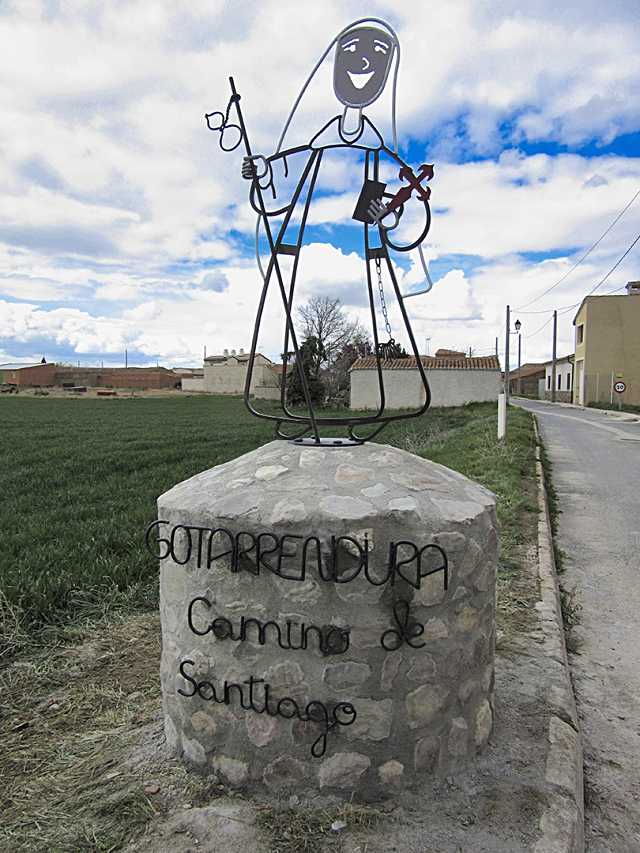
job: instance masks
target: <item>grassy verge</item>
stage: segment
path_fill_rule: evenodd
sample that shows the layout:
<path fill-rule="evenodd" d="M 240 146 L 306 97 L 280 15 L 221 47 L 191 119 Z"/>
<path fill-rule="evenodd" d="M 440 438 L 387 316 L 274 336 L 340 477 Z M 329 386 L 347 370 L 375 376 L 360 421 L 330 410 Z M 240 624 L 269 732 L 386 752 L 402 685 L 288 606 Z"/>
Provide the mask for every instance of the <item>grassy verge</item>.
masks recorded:
<path fill-rule="evenodd" d="M 569 589 L 562 583 L 562 576 L 565 570 L 565 553 L 558 543 L 558 524 L 561 511 L 557 492 L 553 483 L 552 464 L 541 440 L 540 447 L 540 458 L 544 472 L 552 535 L 552 539 L 556 571 L 560 577 L 559 581 L 560 603 L 564 625 L 566 646 L 568 651 L 575 654 L 579 653 L 580 644 L 574 630 L 581 620 L 581 608 L 575 588 Z"/>
<path fill-rule="evenodd" d="M 141 727 L 148 726 L 157 714 L 159 691 L 156 662 L 159 657 L 159 634 L 156 615 L 144 615 L 110 623 L 108 632 L 91 636 L 78 644 L 42 649 L 5 670 L 0 679 L 0 776 L 3 782 L 0 792 L 0 849 L 9 851 L 107 851 L 120 849 L 126 839 L 140 831 L 157 811 L 136 771 L 126 765 L 134 744 L 139 740 Z"/>
<path fill-rule="evenodd" d="M 616 403 L 612 404 L 603 402 L 598 403 L 594 402 L 587 403 L 589 408 L 595 408 L 603 410 L 620 411 L 638 414 L 640 414 L 640 405 L 624 404 L 619 405 Z"/>
<path fill-rule="evenodd" d="M 188 398 L 133 398 L 82 400 L 15 398 L 0 401 L 4 437 L 0 451 L 0 493 L 11 498 L 0 502 L 0 527 L 3 531 L 3 546 L 0 555 L 0 662 L 21 648 L 42 639 L 42 632 L 74 621 L 99 622 L 116 611 L 156 607 L 157 566 L 142 546 L 142 530 L 154 518 L 156 497 L 179 481 L 248 451 L 271 439 L 271 424 L 250 417 L 239 398 L 192 397 Z M 495 405 L 476 404 L 452 409 L 434 409 L 422 418 L 389 426 L 380 439 L 441 462 L 483 483 L 498 495 L 498 513 L 502 528 L 503 564 L 510 565 L 528 532 L 517 520 L 523 511 L 532 511 L 532 497 L 522 483 L 532 478 L 533 464 L 530 416 L 517 408 L 511 411 L 509 443 L 502 445 L 495 438 Z"/>
<path fill-rule="evenodd" d="M 558 496 L 553 482 L 552 471 L 552 465 L 544 445 L 541 440 L 540 445 L 540 459 L 544 473 L 553 543 L 555 566 L 558 574 L 563 574 L 565 567 L 565 554 L 558 544 L 557 540 L 559 516 L 561 512 Z"/>

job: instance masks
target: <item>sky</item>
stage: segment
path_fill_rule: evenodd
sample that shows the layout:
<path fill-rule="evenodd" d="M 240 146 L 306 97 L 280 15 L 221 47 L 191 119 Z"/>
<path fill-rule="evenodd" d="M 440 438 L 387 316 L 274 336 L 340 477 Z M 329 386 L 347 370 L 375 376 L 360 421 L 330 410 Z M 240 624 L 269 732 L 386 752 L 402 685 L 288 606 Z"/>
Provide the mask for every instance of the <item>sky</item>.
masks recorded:
<path fill-rule="evenodd" d="M 249 346 L 262 283 L 253 252 L 255 218 L 240 171 L 243 151 L 223 152 L 204 122 L 204 113 L 227 108 L 230 74 L 235 78 L 253 152 L 273 154 L 284 123 L 306 77 L 336 34 L 353 20 L 372 14 L 395 27 L 401 46 L 397 107 L 399 155 L 413 167 L 433 162 L 431 229 L 423 247 L 435 285 L 430 293 L 404 301 L 421 351 L 452 348 L 483 355 L 504 349 L 506 304 L 522 325 L 522 363 L 551 357 L 551 311 L 558 308 L 558 355 L 573 351 L 573 318 L 579 302 L 605 276 L 640 232 L 640 197 L 581 264 L 547 295 L 540 295 L 563 277 L 610 225 L 640 189 L 640 8 L 637 1 L 452 0 L 442 3 L 279 0 L 170 0 L 1 0 L 0 11 L 0 362 L 35 360 L 121 365 L 127 349 L 129 365 L 199 366 L 203 355 Z M 367 320 L 365 267 L 361 255 L 361 227 L 350 218 L 363 179 L 360 164 L 338 152 L 325 159 L 301 258 L 297 300 L 316 295 L 338 296 L 350 317 Z M 285 147 L 301 146 L 342 109 L 333 94 L 331 52 L 315 77 L 287 134 Z M 276 359 L 282 349 L 282 304 L 276 292 L 269 296 L 260 329 L 259 348 Z M 640 278 L 640 242 L 596 292 L 620 292 L 628 280 Z M 415 252 L 394 257 L 402 292 L 422 289 L 423 275 Z M 391 147 L 390 84 L 378 101 L 365 111 Z M 398 306 L 388 293 L 390 323 L 397 339 L 403 340 Z M 412 201 L 400 227 L 409 235 L 419 204 Z M 395 191 L 401 182 L 389 171 L 389 188 Z"/>

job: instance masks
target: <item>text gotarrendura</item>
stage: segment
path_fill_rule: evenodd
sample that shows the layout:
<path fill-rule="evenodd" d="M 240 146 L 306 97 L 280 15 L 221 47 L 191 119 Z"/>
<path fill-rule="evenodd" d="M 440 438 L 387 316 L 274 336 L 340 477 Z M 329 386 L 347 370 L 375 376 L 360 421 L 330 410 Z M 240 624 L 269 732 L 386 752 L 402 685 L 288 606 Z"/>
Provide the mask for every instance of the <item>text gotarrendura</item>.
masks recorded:
<path fill-rule="evenodd" d="M 221 527 L 212 528 L 191 524 L 176 524 L 161 535 L 170 522 L 158 519 L 148 526 L 145 537 L 147 548 L 158 560 L 171 559 L 175 564 L 210 569 L 217 561 L 224 560 L 232 573 L 244 571 L 256 577 L 265 570 L 285 580 L 303 582 L 311 571 L 319 581 L 340 584 L 351 582 L 360 576 L 374 586 L 395 585 L 400 578 L 419 590 L 423 578 L 439 572 L 443 574 L 443 588 L 448 589 L 448 561 L 445 551 L 435 542 L 419 545 L 407 540 L 389 542 L 384 559 L 378 557 L 374 561 L 367 536 L 361 542 L 350 536 L 332 536 L 326 542 L 315 536 L 248 531 L 234 531 Z"/>

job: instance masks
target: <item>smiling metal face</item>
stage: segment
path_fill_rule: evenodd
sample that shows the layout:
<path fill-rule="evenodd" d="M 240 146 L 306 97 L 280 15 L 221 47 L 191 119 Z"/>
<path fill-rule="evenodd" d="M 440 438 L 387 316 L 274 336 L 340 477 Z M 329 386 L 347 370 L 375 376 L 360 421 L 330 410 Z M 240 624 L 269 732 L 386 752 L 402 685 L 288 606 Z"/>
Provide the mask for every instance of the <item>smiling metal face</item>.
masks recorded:
<path fill-rule="evenodd" d="M 391 35 L 382 30 L 371 27 L 358 27 L 345 34 L 337 44 L 334 68 L 334 89 L 337 99 L 346 106 L 363 107 L 375 101 L 383 91 L 390 68 L 395 44 Z"/>

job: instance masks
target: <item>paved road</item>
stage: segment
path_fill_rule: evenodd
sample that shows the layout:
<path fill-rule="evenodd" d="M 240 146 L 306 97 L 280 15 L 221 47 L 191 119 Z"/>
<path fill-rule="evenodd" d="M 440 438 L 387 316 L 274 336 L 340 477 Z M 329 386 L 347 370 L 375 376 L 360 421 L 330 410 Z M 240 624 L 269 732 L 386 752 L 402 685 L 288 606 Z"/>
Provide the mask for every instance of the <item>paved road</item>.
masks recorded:
<path fill-rule="evenodd" d="M 553 468 L 553 479 L 562 512 L 559 521 L 559 544 L 566 554 L 566 571 L 560 581 L 567 590 L 575 587 L 582 610 L 581 624 L 575 632 L 581 643 L 579 654 L 569 656 L 583 730 L 585 754 L 585 824 L 587 851 L 594 853 L 640 853 L 640 422 L 629 422 L 595 411 L 521 400 L 515 403 L 535 412 Z"/>

